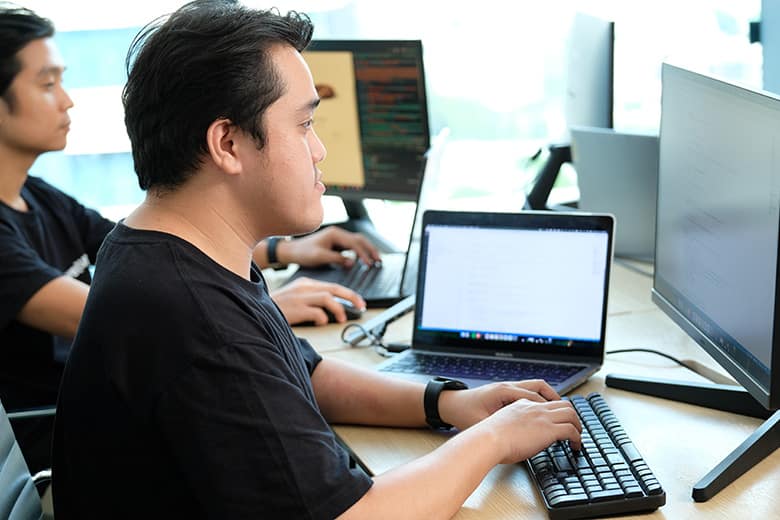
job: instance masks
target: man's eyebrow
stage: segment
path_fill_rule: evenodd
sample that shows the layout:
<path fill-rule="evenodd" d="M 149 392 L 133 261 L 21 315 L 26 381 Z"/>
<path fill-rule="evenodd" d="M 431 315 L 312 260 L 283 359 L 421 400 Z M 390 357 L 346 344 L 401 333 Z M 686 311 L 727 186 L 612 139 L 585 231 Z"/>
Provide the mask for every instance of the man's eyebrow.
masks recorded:
<path fill-rule="evenodd" d="M 40 78 L 53 74 L 63 74 L 66 68 L 63 66 L 45 66 L 35 75 Z"/>
<path fill-rule="evenodd" d="M 312 111 L 317 108 L 321 101 L 319 97 L 317 97 L 309 102 L 297 110 L 300 112 L 308 112 Z"/>

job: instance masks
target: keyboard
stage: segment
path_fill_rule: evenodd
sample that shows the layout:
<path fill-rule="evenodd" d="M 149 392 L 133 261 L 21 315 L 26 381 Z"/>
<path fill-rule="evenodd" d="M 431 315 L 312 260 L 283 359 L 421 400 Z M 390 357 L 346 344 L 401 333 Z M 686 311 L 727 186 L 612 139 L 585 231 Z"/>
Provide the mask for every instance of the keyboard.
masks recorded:
<path fill-rule="evenodd" d="M 366 301 L 369 307 L 385 307 L 401 299 L 401 281 L 403 274 L 406 255 L 401 253 L 382 254 L 382 265 L 370 266 L 358 259 L 348 270 L 341 267 L 324 266 L 312 268 L 300 268 L 286 283 L 304 276 L 322 281 L 340 284 L 349 288 L 360 294 Z"/>
<path fill-rule="evenodd" d="M 403 265 L 394 265 L 390 264 L 386 266 L 384 264 L 376 265 L 368 265 L 358 259 L 350 269 L 343 271 L 344 277 L 341 284 L 360 294 L 365 298 L 369 298 L 391 294 L 400 294 L 400 288 Z"/>
<path fill-rule="evenodd" d="M 382 371 L 401 373 L 433 374 L 453 378 L 472 378 L 499 381 L 510 381 L 530 379 L 543 379 L 553 385 L 564 381 L 582 369 L 581 365 L 565 365 L 524 361 L 515 361 L 503 359 L 466 357 L 439 355 L 433 355 L 421 353 L 412 353 L 382 368 Z"/>
<path fill-rule="evenodd" d="M 597 393 L 591 393 L 587 397 L 575 396 L 568 398 L 574 406 L 582 423 L 582 449 L 575 453 L 566 442 L 557 442 L 526 461 L 528 467 L 552 520 L 588 518 L 610 515 L 652 511 L 665 504 L 666 498 L 665 492 L 601 395 Z"/>

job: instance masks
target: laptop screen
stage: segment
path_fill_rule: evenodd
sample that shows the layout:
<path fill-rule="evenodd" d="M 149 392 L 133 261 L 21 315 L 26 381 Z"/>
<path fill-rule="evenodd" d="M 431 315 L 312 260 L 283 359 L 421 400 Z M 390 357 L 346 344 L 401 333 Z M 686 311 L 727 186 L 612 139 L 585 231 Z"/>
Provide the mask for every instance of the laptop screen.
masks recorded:
<path fill-rule="evenodd" d="M 507 352 L 553 354 L 565 351 L 569 354 L 600 355 L 603 348 L 612 240 L 612 218 L 604 215 L 529 212 L 510 214 L 428 211 L 425 215 L 415 320 L 415 344 L 422 343 L 427 347 L 442 345 Z"/>

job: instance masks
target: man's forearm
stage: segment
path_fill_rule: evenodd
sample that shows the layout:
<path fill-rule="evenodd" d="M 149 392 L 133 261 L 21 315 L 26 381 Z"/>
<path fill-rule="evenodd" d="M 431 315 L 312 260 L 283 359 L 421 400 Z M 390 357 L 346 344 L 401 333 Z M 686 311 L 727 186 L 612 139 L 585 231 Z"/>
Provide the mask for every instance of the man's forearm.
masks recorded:
<path fill-rule="evenodd" d="M 502 460 L 499 438 L 487 425 L 481 424 L 460 433 L 429 454 L 376 477 L 372 488 L 356 503 L 339 518 L 343 520 L 370 518 L 378 520 L 386 518 L 424 519 L 451 518 L 475 489 L 493 466 Z"/>
<path fill-rule="evenodd" d="M 354 366 L 333 359 L 324 359 L 317 367 L 312 376 L 312 381 L 320 409 L 329 422 L 342 423 L 412 427 L 421 427 L 426 425 L 423 407 L 423 385 L 385 375 L 378 372 Z"/>

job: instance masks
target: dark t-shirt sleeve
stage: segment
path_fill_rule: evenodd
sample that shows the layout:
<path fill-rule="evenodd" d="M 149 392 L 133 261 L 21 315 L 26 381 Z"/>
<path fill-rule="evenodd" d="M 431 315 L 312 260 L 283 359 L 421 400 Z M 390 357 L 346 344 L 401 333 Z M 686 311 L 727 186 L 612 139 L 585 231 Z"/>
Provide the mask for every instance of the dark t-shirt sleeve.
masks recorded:
<path fill-rule="evenodd" d="M 311 377 L 316 367 L 322 359 L 322 358 L 314 349 L 306 339 L 297 337 L 299 343 L 302 356 L 308 372 Z"/>
<path fill-rule="evenodd" d="M 298 518 L 325 519 L 337 517 L 363 496 L 373 482 L 361 470 L 349 468 L 347 456 L 317 408 L 302 388 L 293 383 L 296 377 L 285 360 L 271 346 L 253 345 L 226 345 L 215 352 L 213 358 L 195 363 L 173 383 L 160 399 L 155 418 L 159 422 L 164 439 L 183 474 L 178 476 L 202 502 L 199 506 L 208 518 Z M 302 342 L 301 349 L 307 364 L 312 370 L 319 358 L 307 343 Z"/>
<path fill-rule="evenodd" d="M 91 264 L 95 263 L 98 251 L 105 237 L 114 227 L 115 223 L 101 216 L 98 212 L 83 205 L 73 198 L 65 195 L 69 208 L 70 212 L 78 228 Z"/>
<path fill-rule="evenodd" d="M 42 287 L 50 281 L 62 275 L 62 272 L 46 263 L 35 250 L 21 239 L 21 237 L 5 226 L 0 225 L 0 329 L 6 327 L 17 315 L 29 299 Z"/>

